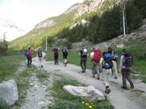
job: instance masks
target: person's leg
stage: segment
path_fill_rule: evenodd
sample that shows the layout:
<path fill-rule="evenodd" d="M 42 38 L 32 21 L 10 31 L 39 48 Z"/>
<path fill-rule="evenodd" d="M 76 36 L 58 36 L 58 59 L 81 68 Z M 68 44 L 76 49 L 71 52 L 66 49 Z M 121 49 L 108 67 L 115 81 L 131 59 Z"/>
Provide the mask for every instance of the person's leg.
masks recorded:
<path fill-rule="evenodd" d="M 126 72 L 126 78 L 130 84 L 131 88 L 134 88 L 134 85 L 130 77 L 131 70 L 129 69 L 127 69 Z"/>
<path fill-rule="evenodd" d="M 30 56 L 30 63 L 29 63 L 31 67 L 32 59 Z"/>
<path fill-rule="evenodd" d="M 83 72 L 83 59 L 81 57 L 80 62 L 80 66 L 82 70 L 81 72 Z"/>
<path fill-rule="evenodd" d="M 86 71 L 86 66 L 87 58 L 84 58 L 83 65 L 84 63 L 83 67 L 84 65 L 84 74 Z"/>
<path fill-rule="evenodd" d="M 103 74 L 104 72 L 103 77 L 104 75 L 104 81 L 105 89 L 105 93 L 109 94 L 111 91 L 109 87 L 109 76 L 111 73 L 111 69 L 104 69 Z"/>
<path fill-rule="evenodd" d="M 117 62 L 115 61 L 113 61 L 113 67 L 115 79 L 117 79 L 118 74 L 117 73 Z"/>
<path fill-rule="evenodd" d="M 29 58 L 27 56 L 27 65 L 29 68 Z"/>
<path fill-rule="evenodd" d="M 67 64 L 67 55 L 64 55 L 64 66 L 68 65 Z"/>
<path fill-rule="evenodd" d="M 55 65 L 58 64 L 58 56 L 53 57 L 56 59 L 54 59 L 55 61 Z"/>
<path fill-rule="evenodd" d="M 100 66 L 99 63 L 96 62 L 96 69 L 97 75 L 97 79 L 100 79 L 100 74 L 99 70 Z"/>
<path fill-rule="evenodd" d="M 123 86 L 120 88 L 126 89 L 127 88 L 126 77 L 126 69 L 122 69 L 122 78 Z"/>
<path fill-rule="evenodd" d="M 94 79 L 95 75 L 95 71 L 96 69 L 95 68 L 96 64 L 93 60 L 92 63 L 92 76 Z"/>
<path fill-rule="evenodd" d="M 58 58 L 58 54 L 56 57 L 56 63 L 58 66 L 59 63 Z"/>
<path fill-rule="evenodd" d="M 67 63 L 67 59 L 65 57 L 64 61 L 64 65 L 65 67 Z"/>
<path fill-rule="evenodd" d="M 54 55 L 54 63 L 56 66 L 56 57 Z"/>
<path fill-rule="evenodd" d="M 42 60 L 43 62 L 42 57 L 40 57 L 40 63 L 41 67 L 43 67 L 42 62 Z"/>

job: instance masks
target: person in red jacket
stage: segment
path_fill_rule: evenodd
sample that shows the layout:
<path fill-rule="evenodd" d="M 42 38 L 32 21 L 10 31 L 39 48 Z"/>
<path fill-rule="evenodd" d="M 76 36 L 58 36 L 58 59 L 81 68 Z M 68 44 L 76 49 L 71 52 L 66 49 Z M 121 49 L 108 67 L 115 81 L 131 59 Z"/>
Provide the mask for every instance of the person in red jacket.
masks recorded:
<path fill-rule="evenodd" d="M 30 46 L 28 49 L 27 61 L 28 59 L 27 66 L 30 67 L 31 66 L 32 60 L 32 52 Z"/>

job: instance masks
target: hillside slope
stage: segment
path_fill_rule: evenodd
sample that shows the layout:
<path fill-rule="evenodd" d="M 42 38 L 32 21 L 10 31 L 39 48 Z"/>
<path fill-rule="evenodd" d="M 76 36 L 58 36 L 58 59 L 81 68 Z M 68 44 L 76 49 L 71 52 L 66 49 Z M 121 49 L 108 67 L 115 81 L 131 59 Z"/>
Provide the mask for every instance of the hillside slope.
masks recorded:
<path fill-rule="evenodd" d="M 33 29 L 24 36 L 23 36 L 19 38 L 14 41 L 11 42 L 10 48 L 15 48 L 20 49 L 25 48 L 31 45 L 29 44 L 32 43 L 32 47 L 35 48 L 39 46 L 44 44 L 45 42 L 46 36 L 49 38 L 48 41 L 50 43 L 49 41 L 53 39 L 59 35 L 61 35 L 64 33 L 61 33 L 62 31 L 63 30 L 70 27 L 72 25 L 79 21 L 80 21 L 81 18 L 80 17 L 82 16 L 84 17 L 88 14 L 92 12 L 94 12 L 98 10 L 100 14 L 101 13 L 108 8 L 112 7 L 112 6 L 120 1 L 117 0 L 85 0 L 85 2 L 80 4 L 76 4 L 72 6 L 66 11 L 62 14 L 58 16 L 49 18 L 37 24 L 36 25 Z"/>

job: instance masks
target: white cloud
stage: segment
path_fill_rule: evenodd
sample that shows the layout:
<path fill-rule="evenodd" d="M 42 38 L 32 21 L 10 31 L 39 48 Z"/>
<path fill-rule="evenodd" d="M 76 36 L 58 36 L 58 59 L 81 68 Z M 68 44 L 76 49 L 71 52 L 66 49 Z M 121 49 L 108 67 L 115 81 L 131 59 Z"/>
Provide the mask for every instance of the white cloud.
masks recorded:
<path fill-rule="evenodd" d="M 58 15 L 62 13 L 68 8 L 72 5 L 76 3 L 80 3 L 84 1 L 82 0 L 1 0 L 0 3 L 0 17 L 9 19 L 15 22 L 19 28 L 21 28 L 27 31 L 31 30 L 33 27 L 33 26 L 42 21 L 52 16 L 54 16 Z"/>

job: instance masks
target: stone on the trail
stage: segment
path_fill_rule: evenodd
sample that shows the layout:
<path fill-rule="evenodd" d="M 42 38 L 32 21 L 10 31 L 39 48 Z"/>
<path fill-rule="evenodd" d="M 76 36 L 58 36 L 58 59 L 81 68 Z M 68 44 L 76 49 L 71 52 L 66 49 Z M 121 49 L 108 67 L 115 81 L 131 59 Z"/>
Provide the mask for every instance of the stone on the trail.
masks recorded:
<path fill-rule="evenodd" d="M 18 92 L 17 85 L 15 80 L 8 80 L 10 81 L 6 81 L 0 84 L 0 99 L 4 100 L 4 102 L 5 100 L 8 105 L 12 105 L 15 104 L 18 99 Z"/>
<path fill-rule="evenodd" d="M 100 91 L 96 89 L 92 86 L 85 87 L 79 86 L 78 86 L 67 85 L 63 87 L 64 90 L 69 93 L 75 96 L 79 96 L 83 98 L 91 101 L 96 100 L 104 100 L 105 98 L 104 94 Z"/>

